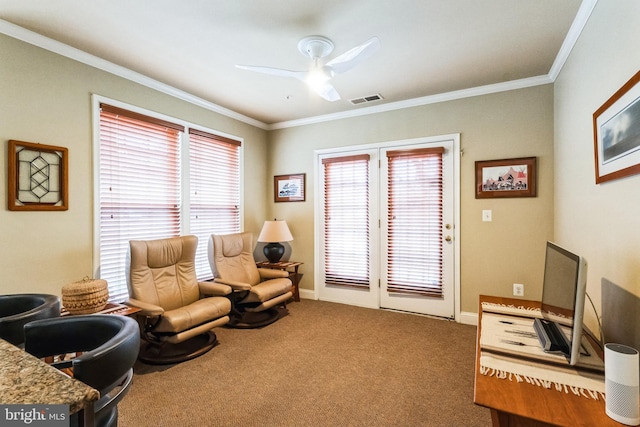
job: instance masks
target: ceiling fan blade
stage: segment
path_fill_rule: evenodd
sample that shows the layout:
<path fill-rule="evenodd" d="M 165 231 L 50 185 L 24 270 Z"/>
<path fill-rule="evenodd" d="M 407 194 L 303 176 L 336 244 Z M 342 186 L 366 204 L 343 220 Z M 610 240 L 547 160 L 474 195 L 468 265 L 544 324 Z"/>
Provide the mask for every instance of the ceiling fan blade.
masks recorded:
<path fill-rule="evenodd" d="M 377 37 L 373 37 L 364 43 L 342 54 L 328 62 L 326 65 L 332 69 L 336 73 L 342 73 L 347 71 L 359 64 L 361 62 L 368 58 L 379 49 L 380 45 L 379 39 Z"/>
<path fill-rule="evenodd" d="M 329 82 L 325 82 L 323 85 L 317 88 L 312 88 L 317 94 L 326 100 L 332 102 L 342 99 L 334 87 Z"/>
<path fill-rule="evenodd" d="M 260 66 L 236 65 L 237 68 L 245 70 L 284 77 L 292 77 L 304 81 L 308 72 L 298 71 L 294 71 Z"/>

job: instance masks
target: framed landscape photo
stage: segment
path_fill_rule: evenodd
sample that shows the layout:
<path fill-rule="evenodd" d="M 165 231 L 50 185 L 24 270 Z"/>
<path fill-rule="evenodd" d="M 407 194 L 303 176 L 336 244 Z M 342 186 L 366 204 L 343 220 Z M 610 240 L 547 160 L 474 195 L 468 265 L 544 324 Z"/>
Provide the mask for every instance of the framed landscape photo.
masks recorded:
<path fill-rule="evenodd" d="M 536 181 L 537 157 L 520 158 L 480 161 L 475 161 L 476 175 L 476 198 L 501 198 L 524 197 L 536 197 Z"/>
<path fill-rule="evenodd" d="M 593 115 L 594 137 L 595 171 L 596 184 L 640 173 L 640 70 L 603 104 Z"/>
<path fill-rule="evenodd" d="M 305 201 L 305 178 L 306 174 L 302 174 L 282 175 L 274 176 L 274 198 L 275 202 L 294 202 Z"/>
<path fill-rule="evenodd" d="M 68 148 L 14 140 L 10 140 L 8 146 L 8 209 L 12 211 L 53 211 L 68 210 Z"/>

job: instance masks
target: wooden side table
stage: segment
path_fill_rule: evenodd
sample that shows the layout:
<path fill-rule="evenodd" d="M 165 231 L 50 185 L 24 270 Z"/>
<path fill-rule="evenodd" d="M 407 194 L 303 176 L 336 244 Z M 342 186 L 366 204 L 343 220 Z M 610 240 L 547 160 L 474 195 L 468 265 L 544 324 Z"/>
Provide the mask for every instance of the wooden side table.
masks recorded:
<path fill-rule="evenodd" d="M 275 263 L 271 263 L 268 261 L 261 261 L 256 263 L 257 268 L 263 268 L 283 270 L 289 272 L 289 277 L 292 282 L 293 288 L 293 295 L 294 301 L 298 302 L 300 301 L 299 290 L 299 283 L 304 274 L 298 273 L 299 266 L 303 264 L 302 262 L 288 261 L 282 261 Z"/>
<path fill-rule="evenodd" d="M 117 315 L 130 316 L 142 310 L 136 307 L 129 306 L 124 304 L 114 303 L 108 302 L 106 306 L 100 311 L 92 314 L 113 314 Z M 72 314 L 67 311 L 62 306 L 61 316 L 71 316 Z"/>
<path fill-rule="evenodd" d="M 480 299 L 476 349 L 476 362 L 474 386 L 474 403 L 491 409 L 492 425 L 496 427 L 589 426 L 596 426 L 600 427 L 621 425 L 606 415 L 604 399 L 594 399 L 554 389 L 548 389 L 525 381 L 521 382 L 480 374 L 480 340 L 482 332 L 482 302 L 539 308 L 541 302 L 516 299 L 486 296 L 481 295 Z M 596 351 L 601 356 L 599 348 L 591 337 L 587 335 Z"/>

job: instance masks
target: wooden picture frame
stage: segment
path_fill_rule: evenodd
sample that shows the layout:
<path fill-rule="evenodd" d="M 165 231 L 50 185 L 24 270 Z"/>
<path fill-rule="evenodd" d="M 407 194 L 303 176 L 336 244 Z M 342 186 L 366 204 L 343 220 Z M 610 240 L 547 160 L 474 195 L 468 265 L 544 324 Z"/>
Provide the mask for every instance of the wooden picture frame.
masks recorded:
<path fill-rule="evenodd" d="M 595 180 L 597 184 L 621 178 L 640 173 L 640 70 L 605 102 L 593 115 L 595 170 Z"/>
<path fill-rule="evenodd" d="M 536 185 L 537 157 L 525 157 L 520 158 L 480 161 L 475 161 L 476 177 L 475 181 L 476 187 L 475 199 L 484 198 L 503 198 L 526 197 L 536 197 Z"/>
<path fill-rule="evenodd" d="M 306 174 L 302 173 L 303 174 L 279 175 L 274 177 L 274 202 L 298 202 L 305 201 L 305 197 L 306 193 L 305 188 Z"/>
<path fill-rule="evenodd" d="M 8 209 L 12 211 L 61 211 L 68 210 L 68 148 L 14 140 L 9 140 L 8 149 Z"/>

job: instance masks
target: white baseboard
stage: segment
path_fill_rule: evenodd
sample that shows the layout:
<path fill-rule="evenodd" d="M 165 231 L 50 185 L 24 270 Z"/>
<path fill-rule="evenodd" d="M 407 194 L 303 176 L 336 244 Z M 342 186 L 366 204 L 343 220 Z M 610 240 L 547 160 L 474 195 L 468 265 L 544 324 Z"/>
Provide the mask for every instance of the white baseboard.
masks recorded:
<path fill-rule="evenodd" d="M 460 313 L 460 317 L 459 319 L 460 323 L 465 324 L 477 326 L 478 322 L 478 315 L 477 313 L 469 312 L 462 312 Z"/>
<path fill-rule="evenodd" d="M 315 293 L 313 290 L 303 289 L 299 289 L 300 298 L 303 299 L 310 299 L 315 300 Z"/>

